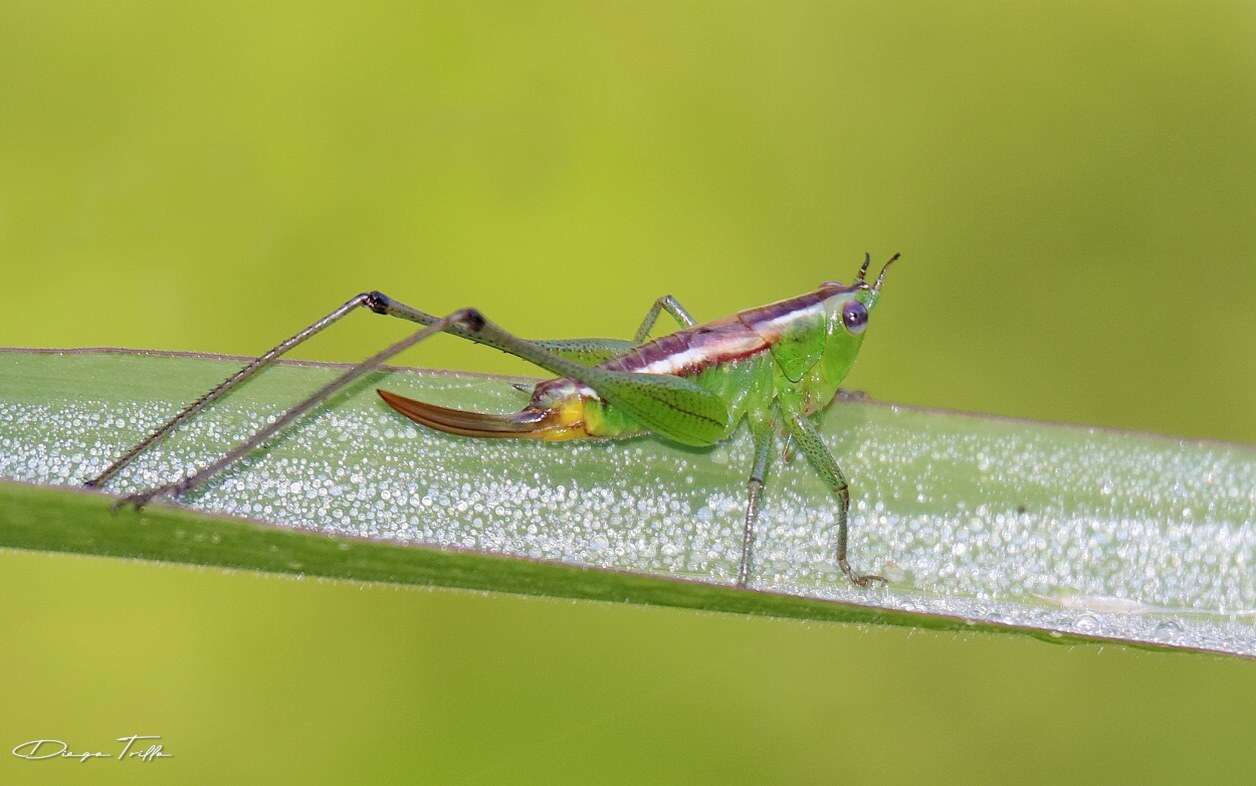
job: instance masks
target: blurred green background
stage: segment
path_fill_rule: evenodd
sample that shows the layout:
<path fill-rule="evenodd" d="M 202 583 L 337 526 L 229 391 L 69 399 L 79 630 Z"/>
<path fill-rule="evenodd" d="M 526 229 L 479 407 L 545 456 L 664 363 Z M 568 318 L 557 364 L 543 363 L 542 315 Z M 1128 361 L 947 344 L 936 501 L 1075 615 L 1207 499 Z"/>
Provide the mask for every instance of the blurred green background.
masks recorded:
<path fill-rule="evenodd" d="M 0 345 L 110 345 L 256 354 L 355 292 L 374 287 L 434 312 L 474 303 L 502 324 L 531 336 L 629 335 L 654 297 L 669 291 L 703 319 L 850 278 L 864 250 L 902 253 L 850 386 L 896 401 L 1249 442 L 1256 441 L 1256 185 L 1256 11 L 1249 2 L 945 3 L 277 3 L 6 2 L 0 8 Z M 1011 638 L 942 636 L 599 605 L 289 579 L 103 560 L 2 552 L 0 783 L 414 782 L 419 783 L 850 783 L 1251 780 L 1256 671 L 1250 663 L 1095 648 L 1071 649 Z M 173 759 L 151 763 L 17 761 L 7 750 L 28 738 L 55 737 L 92 750 L 125 733 L 162 734 Z M 300 350 L 300 357 L 353 361 L 407 330 L 363 313 Z M 406 355 L 416 365 L 522 372 L 506 357 L 443 338 Z"/>

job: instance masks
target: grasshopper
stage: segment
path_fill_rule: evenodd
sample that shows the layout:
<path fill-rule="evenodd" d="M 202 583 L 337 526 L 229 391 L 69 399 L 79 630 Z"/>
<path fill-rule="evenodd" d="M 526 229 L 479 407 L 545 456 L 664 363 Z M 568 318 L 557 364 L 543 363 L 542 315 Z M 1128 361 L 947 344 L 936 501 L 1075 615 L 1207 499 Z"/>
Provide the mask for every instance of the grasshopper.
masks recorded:
<path fill-rule="evenodd" d="M 557 376 L 534 385 L 528 405 L 515 414 L 497 415 L 440 407 L 378 389 L 381 399 L 396 412 L 428 428 L 469 437 L 554 440 L 631 438 L 649 434 L 688 446 L 710 446 L 728 439 L 744 419 L 754 440 L 754 461 L 749 477 L 737 586 L 745 586 L 750 574 L 754 534 L 766 473 L 777 433 L 784 431 L 786 452 L 796 444 L 837 497 L 836 562 L 843 574 L 861 588 L 885 578 L 854 572 L 847 559 L 850 497 L 848 483 L 810 418 L 833 399 L 857 355 L 888 270 L 899 254 L 886 261 L 873 284 L 866 281 L 871 255 L 866 255 L 852 285 L 828 280 L 814 291 L 699 325 L 670 294 L 656 300 L 631 341 L 616 339 L 525 340 L 508 332 L 468 307 L 439 318 L 374 291 L 361 293 L 254 360 L 171 418 L 85 485 L 98 488 L 154 443 L 280 356 L 358 308 L 419 323 L 425 327 L 349 369 L 215 461 L 180 480 L 125 497 L 115 507 L 131 504 L 138 509 L 157 496 L 179 496 L 194 490 L 349 383 L 437 332 L 448 332 L 517 356 Z M 664 310 L 679 323 L 682 329 L 652 341 L 645 341 Z"/>

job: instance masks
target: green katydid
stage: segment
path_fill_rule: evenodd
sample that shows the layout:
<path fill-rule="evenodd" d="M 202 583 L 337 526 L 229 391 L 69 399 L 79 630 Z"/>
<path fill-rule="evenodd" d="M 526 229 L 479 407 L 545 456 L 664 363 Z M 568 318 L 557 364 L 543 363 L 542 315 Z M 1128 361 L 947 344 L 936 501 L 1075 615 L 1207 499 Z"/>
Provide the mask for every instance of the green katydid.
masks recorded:
<path fill-rule="evenodd" d="M 548 440 L 629 438 L 650 434 L 689 446 L 710 446 L 729 438 L 744 419 L 755 444 L 736 584 L 743 587 L 748 580 L 761 491 L 778 430 L 804 453 L 837 497 L 836 562 L 845 576 L 859 587 L 884 578 L 856 573 L 846 560 L 850 498 L 847 481 L 809 418 L 833 400 L 862 343 L 869 316 L 897 253 L 886 262 L 872 285 L 865 281 L 871 258 L 866 256 L 852 285 L 827 281 L 815 291 L 699 325 L 670 294 L 655 301 L 632 341 L 613 339 L 524 340 L 488 321 L 476 309 L 463 309 L 441 318 L 428 314 L 375 291 L 361 293 L 258 358 L 174 416 L 85 485 L 99 486 L 176 427 L 289 350 L 360 307 L 423 324 L 424 328 L 351 368 L 212 463 L 181 480 L 129 496 L 117 503 L 140 507 L 156 496 L 183 494 L 198 487 L 347 384 L 437 332 L 448 332 L 520 357 L 558 376 L 534 385 L 528 405 L 512 415 L 483 414 L 427 404 L 379 389 L 379 396 L 397 412 L 429 428 L 472 437 L 528 438 Z M 645 341 L 663 310 L 675 317 L 682 329 L 652 341 Z"/>

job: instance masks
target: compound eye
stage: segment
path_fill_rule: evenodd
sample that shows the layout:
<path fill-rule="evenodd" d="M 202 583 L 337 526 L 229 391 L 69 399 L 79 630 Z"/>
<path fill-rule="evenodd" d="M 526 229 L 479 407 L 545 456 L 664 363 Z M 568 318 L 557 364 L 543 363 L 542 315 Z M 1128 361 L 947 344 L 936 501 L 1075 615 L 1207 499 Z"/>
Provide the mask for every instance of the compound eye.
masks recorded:
<path fill-rule="evenodd" d="M 849 333 L 856 335 L 860 334 L 865 330 L 868 318 L 868 313 L 864 304 L 856 300 L 852 300 L 845 303 L 842 310 L 842 317 L 844 325 Z"/>

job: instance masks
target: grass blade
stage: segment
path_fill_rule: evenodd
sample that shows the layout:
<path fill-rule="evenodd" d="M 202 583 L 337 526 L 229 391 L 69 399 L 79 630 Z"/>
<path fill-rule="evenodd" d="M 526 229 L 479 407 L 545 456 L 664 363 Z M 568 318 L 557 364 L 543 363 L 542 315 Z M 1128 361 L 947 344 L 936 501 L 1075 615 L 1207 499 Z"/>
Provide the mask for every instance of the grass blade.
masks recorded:
<path fill-rule="evenodd" d="M 751 592 L 727 586 L 735 573 L 749 444 L 746 435 L 713 450 L 684 449 L 645 439 L 623 443 L 571 444 L 469 440 L 425 431 L 392 414 L 373 393 L 376 386 L 442 405 L 501 411 L 517 409 L 524 397 L 503 378 L 417 370 L 386 370 L 363 380 L 179 506 L 154 506 L 141 513 L 109 513 L 110 497 L 58 488 L 82 482 L 164 418 L 239 367 L 240 359 L 138 352 L 6 350 L 0 353 L 0 477 L 21 483 L 0 483 L 0 546 L 145 558 L 284 572 L 941 629 L 1021 631 L 1057 640 L 1120 641 L 1158 647 L 1256 656 L 1256 596 L 1252 568 L 1256 550 L 1256 450 L 1249 447 L 907 408 L 862 400 L 839 401 L 826 414 L 821 429 L 853 483 L 853 564 L 892 577 L 888 590 L 861 591 L 844 583 L 833 564 L 832 499 L 804 461 L 775 465 L 770 474 Z M 336 367 L 287 363 L 264 373 L 123 472 L 110 488 L 122 493 L 172 478 L 205 462 L 335 374 Z"/>

